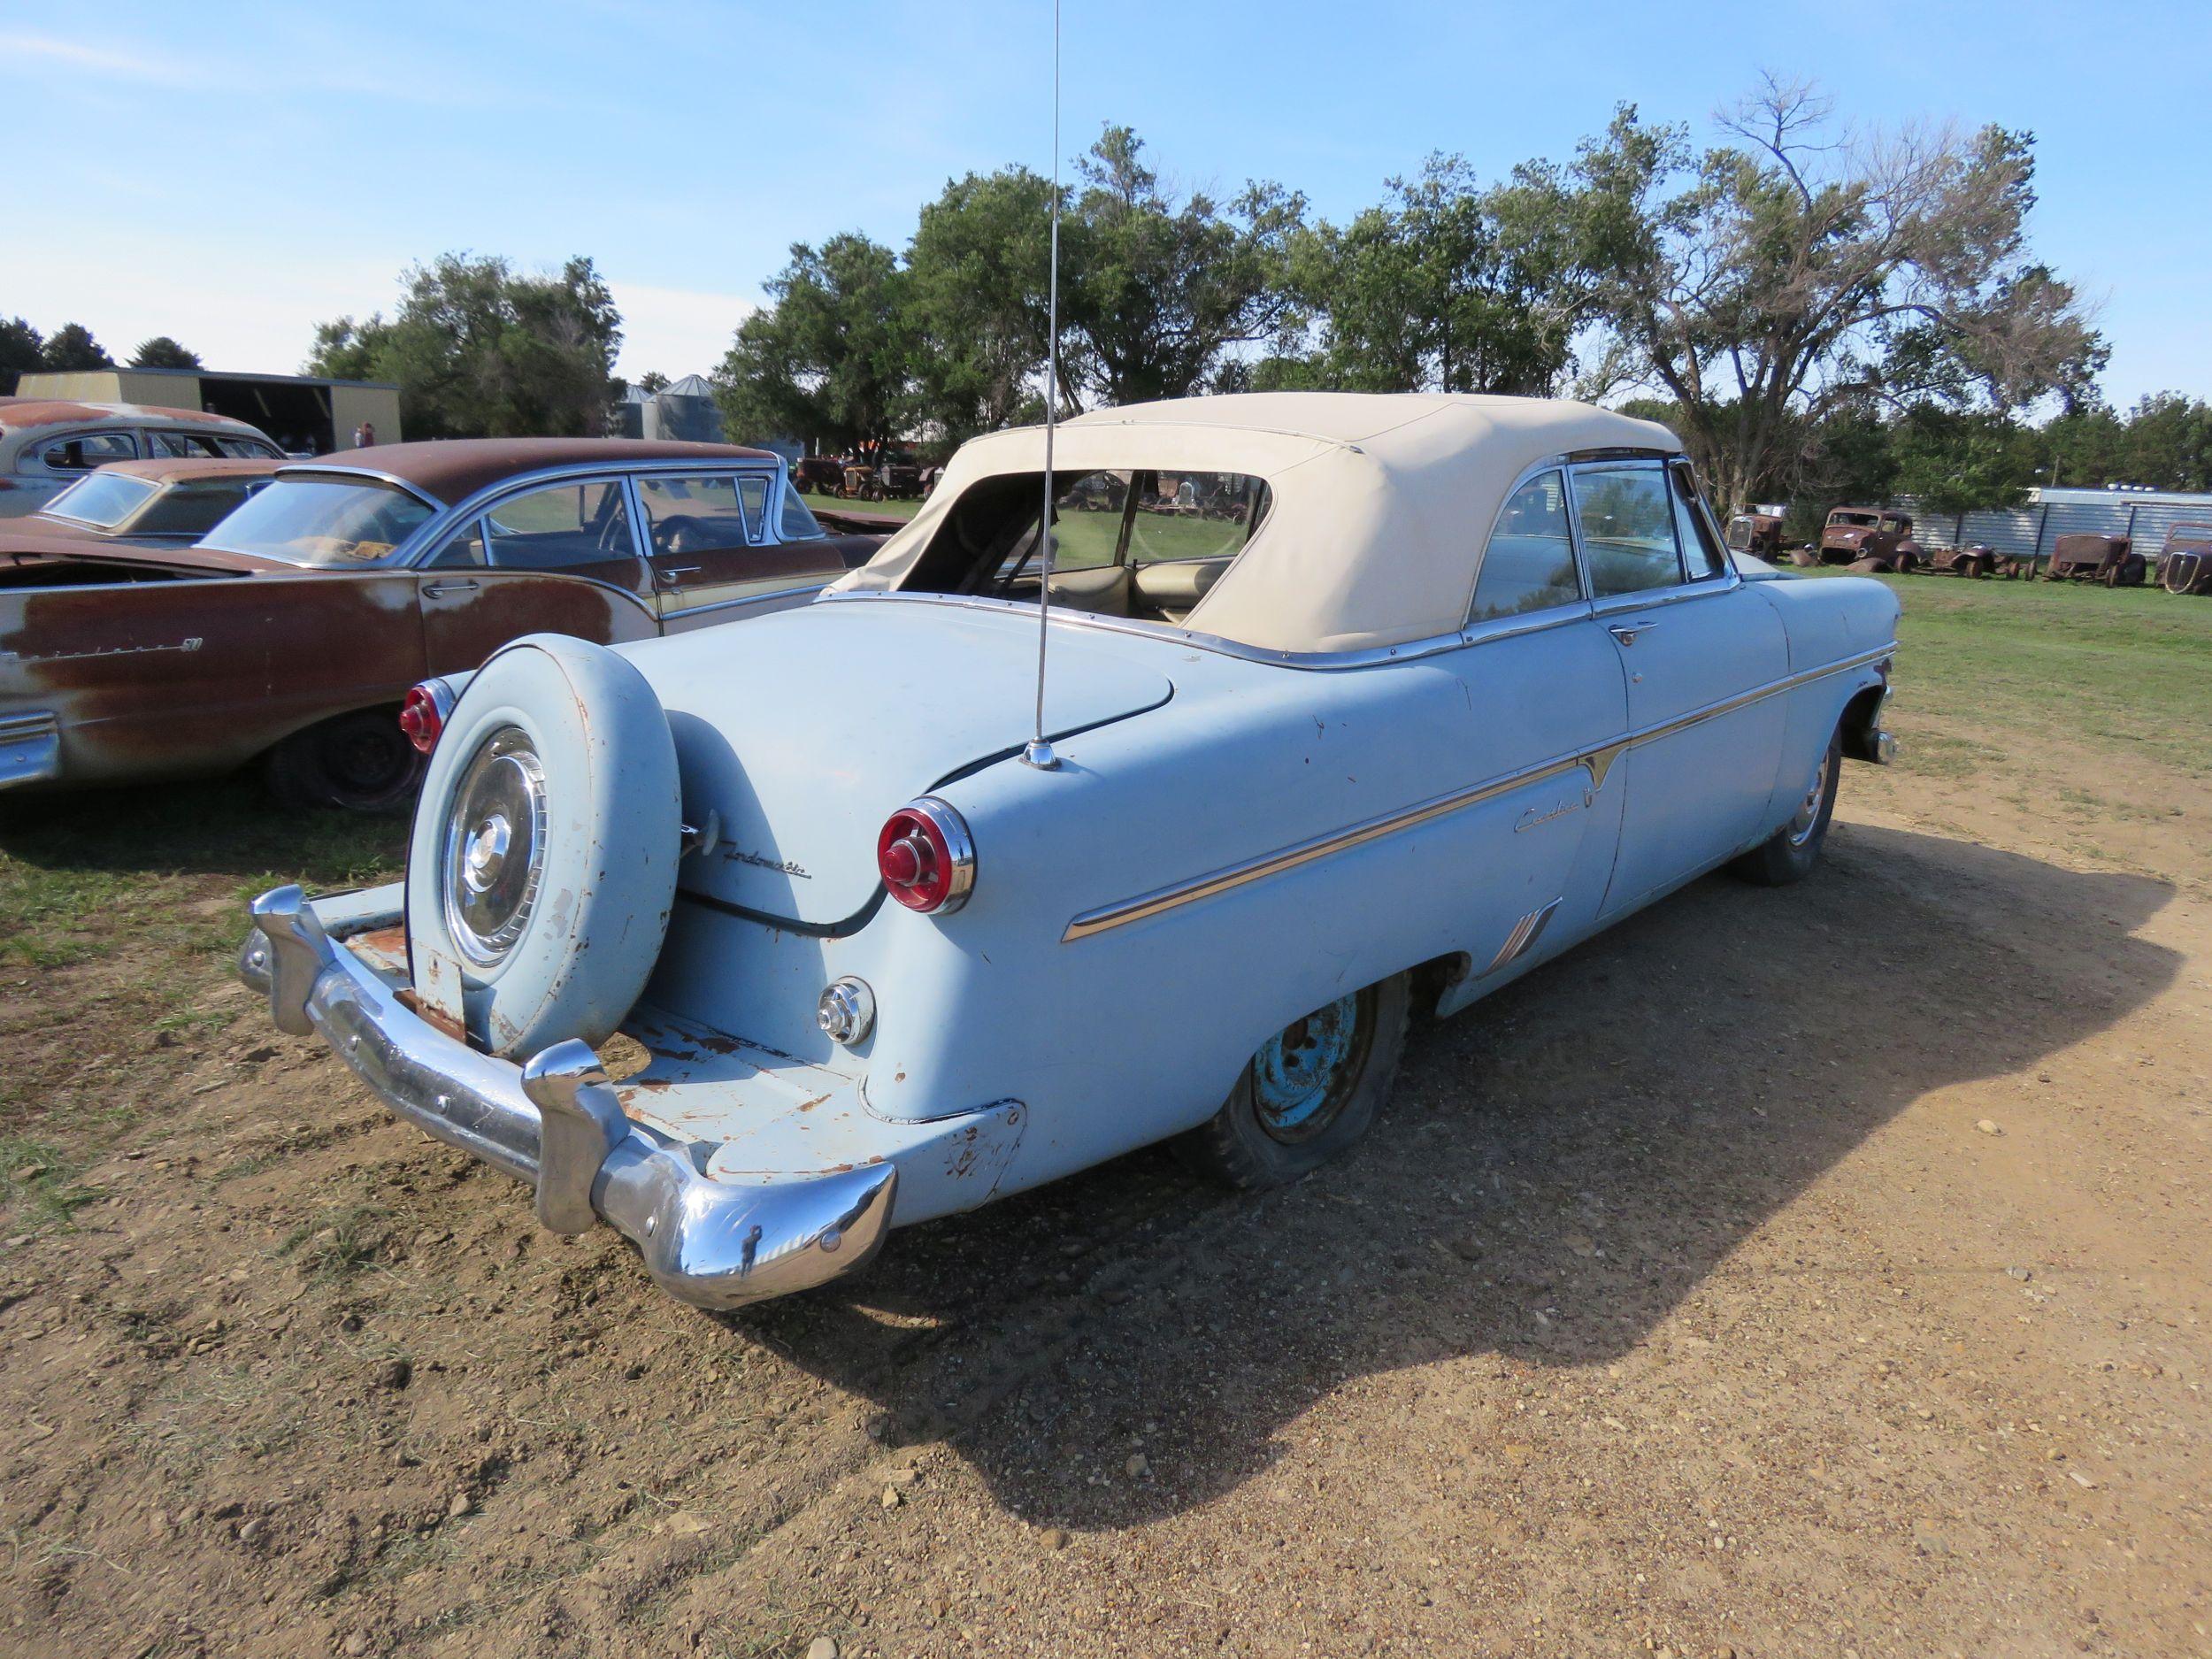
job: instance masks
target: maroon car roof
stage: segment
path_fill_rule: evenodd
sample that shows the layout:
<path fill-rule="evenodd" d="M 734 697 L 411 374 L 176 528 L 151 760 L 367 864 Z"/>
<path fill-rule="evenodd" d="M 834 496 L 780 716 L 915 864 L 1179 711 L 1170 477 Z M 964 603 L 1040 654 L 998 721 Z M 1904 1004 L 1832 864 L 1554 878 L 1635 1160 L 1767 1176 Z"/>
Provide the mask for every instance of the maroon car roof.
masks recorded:
<path fill-rule="evenodd" d="M 284 466 L 282 475 L 330 469 L 367 471 L 396 480 L 445 504 L 457 503 L 479 490 L 522 473 L 548 468 L 584 465 L 626 465 L 646 461 L 691 460 L 707 463 L 775 460 L 773 452 L 739 446 L 703 442 L 605 438 L 495 438 L 414 442 L 367 447 Z"/>
<path fill-rule="evenodd" d="M 102 472 L 121 474 L 159 483 L 247 476 L 269 476 L 286 463 L 274 457 L 163 457 L 109 463 L 97 470 Z"/>

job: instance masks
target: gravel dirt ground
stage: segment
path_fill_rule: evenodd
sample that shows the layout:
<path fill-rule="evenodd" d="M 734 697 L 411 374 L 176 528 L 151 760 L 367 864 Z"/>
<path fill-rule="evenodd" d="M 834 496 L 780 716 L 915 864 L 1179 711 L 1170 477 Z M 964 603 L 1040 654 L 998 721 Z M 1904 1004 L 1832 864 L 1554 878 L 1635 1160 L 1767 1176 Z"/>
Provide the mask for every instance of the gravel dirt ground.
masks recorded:
<path fill-rule="evenodd" d="M 1782 893 L 1708 879 L 1450 1022 L 1417 1030 L 1393 1105 L 1361 1151 L 1302 1186 L 1254 1200 L 1224 1196 L 1154 1151 L 967 1217 L 896 1234 L 864 1278 L 726 1319 L 667 1302 L 611 1234 L 564 1241 L 536 1228 L 523 1189 L 387 1118 L 319 1044 L 280 1037 L 218 967 L 257 861 L 173 848 L 154 887 L 182 956 L 127 948 L 15 968 L 0 989 L 12 1121 L 0 1271 L 0 1652 L 59 1659 L 203 1655 L 2152 1655 L 2212 1653 L 2206 1178 L 2212 1148 L 2212 781 L 2186 767 L 1900 701 L 1918 764 L 1850 769 L 1824 869 Z"/>

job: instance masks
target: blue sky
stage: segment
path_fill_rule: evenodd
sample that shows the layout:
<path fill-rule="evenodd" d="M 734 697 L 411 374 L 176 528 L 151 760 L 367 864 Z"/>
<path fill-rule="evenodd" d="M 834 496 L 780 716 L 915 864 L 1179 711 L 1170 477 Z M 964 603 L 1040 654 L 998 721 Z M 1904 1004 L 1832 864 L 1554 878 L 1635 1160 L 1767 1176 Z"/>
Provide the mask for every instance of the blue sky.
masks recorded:
<path fill-rule="evenodd" d="M 918 205 L 964 171 L 1049 163 L 1049 4 L 454 4 L 302 8 L 215 4 L 78 8 L 0 0 L 0 44 L 11 136 L 0 177 L 0 314 L 85 322 L 119 356 L 148 334 L 173 333 L 222 368 L 294 371 L 319 319 L 390 306 L 403 266 L 453 248 L 502 253 L 534 266 L 586 252 L 611 280 L 627 320 L 625 372 L 708 370 L 791 243 L 854 227 L 902 247 Z M 1256 175 L 1303 189 L 1322 215 L 1348 217 L 1433 150 L 1460 150 L 1488 178 L 1530 155 L 1564 157 L 1623 100 L 1709 134 L 1712 113 L 1769 70 L 1818 76 L 1857 118 L 2024 126 L 2039 134 L 2038 251 L 2097 302 L 2114 352 L 2105 389 L 2117 403 L 2168 387 L 2212 397 L 2212 171 L 2202 135 L 2212 5 L 1847 4 L 1451 5 L 1066 2 L 1064 152 L 1081 149 L 1107 119 L 1133 124 L 1171 180 L 1227 190 Z"/>

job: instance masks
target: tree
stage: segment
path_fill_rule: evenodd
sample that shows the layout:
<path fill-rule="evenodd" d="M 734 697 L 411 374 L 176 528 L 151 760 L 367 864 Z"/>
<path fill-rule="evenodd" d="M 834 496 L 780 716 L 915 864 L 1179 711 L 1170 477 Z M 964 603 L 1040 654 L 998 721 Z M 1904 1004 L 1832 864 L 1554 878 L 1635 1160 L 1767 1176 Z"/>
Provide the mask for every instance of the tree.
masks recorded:
<path fill-rule="evenodd" d="M 83 325 L 69 322 L 44 342 L 40 365 L 48 371 L 66 372 L 114 367 L 113 359 Z"/>
<path fill-rule="evenodd" d="M 913 330 L 905 308 L 907 279 L 892 250 L 856 233 L 833 236 L 818 249 L 795 243 L 787 266 L 766 285 L 771 304 L 745 319 L 715 377 L 716 396 L 730 434 L 758 439 L 789 434 L 824 449 L 874 451 L 902 434 L 911 416 Z"/>
<path fill-rule="evenodd" d="M 1890 443 L 1894 457 L 1894 489 L 1915 498 L 1925 511 L 1945 515 L 2019 505 L 2036 480 L 2042 449 L 2035 434 L 2003 414 L 1985 411 L 1956 411 L 1924 403 L 1908 411 L 1891 430 Z"/>
<path fill-rule="evenodd" d="M 611 369 L 621 339 L 619 311 L 590 258 L 572 257 L 557 274 L 518 274 L 505 258 L 449 253 L 406 273 L 403 300 L 388 322 L 380 312 L 361 323 L 344 317 L 319 326 L 306 371 L 334 378 L 382 380 L 398 384 L 403 418 L 411 434 L 423 437 L 594 434 L 603 431 L 618 388 Z"/>
<path fill-rule="evenodd" d="M 648 371 L 638 377 L 636 380 L 631 383 L 636 389 L 649 396 L 654 396 L 665 389 L 672 383 L 669 376 L 656 371 Z"/>
<path fill-rule="evenodd" d="M 202 358 L 170 336 L 157 335 L 140 343 L 130 359 L 130 366 L 145 368 L 197 369 L 203 366 Z"/>
<path fill-rule="evenodd" d="M 1110 404 L 1186 396 L 1202 386 L 1232 346 L 1266 339 L 1289 310 L 1286 263 L 1289 234 L 1303 220 L 1304 199 L 1271 184 L 1249 183 L 1226 214 L 1202 191 L 1179 200 L 1141 159 L 1142 142 L 1129 127 L 1110 126 L 1077 165 L 1080 182 L 1063 225 L 1062 317 L 1070 336 L 1063 347 L 1061 396 L 1069 407 L 1081 407 L 1085 391 Z"/>
<path fill-rule="evenodd" d="M 949 182 L 937 200 L 924 206 L 906 256 L 907 293 L 914 336 L 913 410 L 952 442 L 1015 423 L 1040 404 L 1036 379 L 1046 363 L 1048 341 L 1048 277 L 1052 183 L 1025 168 L 1017 166 Z"/>
<path fill-rule="evenodd" d="M 1624 104 L 1603 138 L 1586 142 L 1570 170 L 1533 164 L 1516 175 L 1522 188 L 1567 203 L 1608 340 L 1595 388 L 1636 384 L 1663 391 L 1681 408 L 1681 434 L 1724 504 L 1741 503 L 1785 485 L 1808 431 L 1843 408 L 1928 404 L 2010 412 L 2054 393 L 2070 406 L 2085 399 L 2106 354 L 2068 286 L 2028 256 L 2024 225 L 2032 204 L 2032 135 L 1990 127 L 1967 138 L 1950 129 L 1833 133 L 1829 104 L 1808 86 L 1770 81 L 1723 120 L 1732 142 L 1694 156 L 1682 128 L 1647 126 Z"/>
<path fill-rule="evenodd" d="M 20 316 L 0 320 L 0 396 L 13 396 L 20 373 L 37 371 L 43 364 L 43 340 L 39 331 Z"/>
<path fill-rule="evenodd" d="M 1417 178 L 1387 180 L 1394 199 L 1363 211 L 1341 230 L 1325 222 L 1292 234 L 1287 278 L 1294 296 L 1317 319 L 1307 382 L 1354 390 L 1549 393 L 1568 362 L 1575 308 L 1560 304 L 1563 270 L 1549 255 L 1556 240 L 1528 236 L 1499 222 L 1463 157 L 1432 155 Z M 1286 385 L 1279 367 L 1266 378 Z"/>
<path fill-rule="evenodd" d="M 2212 406 L 2172 391 L 2142 397 L 2126 420 L 2125 434 L 2127 480 L 2169 489 L 2201 492 L 2212 489 Z"/>

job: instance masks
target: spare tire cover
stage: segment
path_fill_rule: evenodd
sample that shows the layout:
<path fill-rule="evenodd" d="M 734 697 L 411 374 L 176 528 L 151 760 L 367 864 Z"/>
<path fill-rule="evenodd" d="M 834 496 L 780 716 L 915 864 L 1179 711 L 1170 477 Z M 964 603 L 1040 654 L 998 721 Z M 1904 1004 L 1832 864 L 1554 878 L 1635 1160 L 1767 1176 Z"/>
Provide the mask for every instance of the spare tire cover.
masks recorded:
<path fill-rule="evenodd" d="M 504 646 L 470 680 L 445 724 L 428 764 L 410 845 L 404 896 L 412 973 L 427 1005 L 450 1007 L 425 983 L 434 952 L 440 974 L 458 973 L 464 1023 L 472 1043 L 492 1054 L 521 1060 L 565 1038 L 598 1045 L 614 1033 L 641 993 L 663 946 L 679 860 L 680 802 L 678 764 L 665 716 L 651 687 L 627 660 L 602 646 L 565 636 L 540 634 Z"/>

